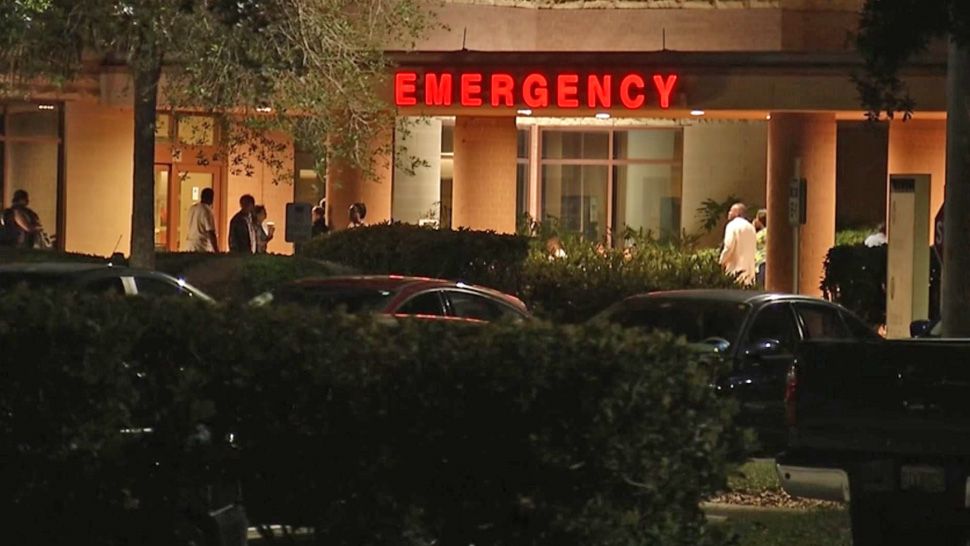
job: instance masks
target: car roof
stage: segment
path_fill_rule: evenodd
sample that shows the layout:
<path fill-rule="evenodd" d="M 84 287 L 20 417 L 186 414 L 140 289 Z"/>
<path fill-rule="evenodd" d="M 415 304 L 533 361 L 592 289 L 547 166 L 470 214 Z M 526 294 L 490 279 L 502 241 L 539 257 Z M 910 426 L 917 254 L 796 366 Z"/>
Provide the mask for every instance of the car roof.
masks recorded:
<path fill-rule="evenodd" d="M 805 301 L 831 304 L 831 302 L 817 298 L 808 296 L 764 291 L 737 289 L 696 289 L 692 290 L 679 290 L 652 292 L 633 296 L 628 299 L 671 299 L 709 301 L 720 301 L 730 303 L 757 305 L 775 301 Z"/>
<path fill-rule="evenodd" d="M 0 273 L 19 273 L 49 275 L 59 275 L 81 273 L 114 267 L 107 264 L 101 263 L 67 262 L 41 262 L 29 263 L 17 263 L 0 265 Z"/>

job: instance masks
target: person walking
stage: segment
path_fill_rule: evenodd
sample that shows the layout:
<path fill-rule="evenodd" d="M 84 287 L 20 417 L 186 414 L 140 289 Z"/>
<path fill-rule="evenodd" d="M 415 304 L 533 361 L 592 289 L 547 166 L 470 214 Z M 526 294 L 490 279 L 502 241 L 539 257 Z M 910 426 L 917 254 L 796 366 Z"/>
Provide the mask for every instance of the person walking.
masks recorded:
<path fill-rule="evenodd" d="M 0 242 L 5 246 L 10 246 L 18 248 L 40 248 L 44 249 L 52 247 L 44 231 L 38 215 L 29 206 L 29 193 L 23 189 L 14 191 L 11 206 L 3 211 L 2 216 L 3 226 L 0 232 Z"/>
<path fill-rule="evenodd" d="M 274 238 L 275 232 L 275 225 L 271 223 L 266 223 L 267 215 L 265 206 L 261 205 L 254 206 L 253 215 L 255 223 L 256 245 L 255 254 L 266 254 L 268 242 Z"/>
<path fill-rule="evenodd" d="M 759 288 L 765 288 L 766 250 L 767 238 L 768 234 L 767 227 L 767 209 L 760 209 L 753 224 L 756 232 L 756 282 Z"/>
<path fill-rule="evenodd" d="M 186 236 L 186 249 L 191 252 L 218 252 L 218 242 L 216 232 L 214 213 L 212 207 L 214 200 L 214 192 L 212 188 L 204 188 L 201 192 L 200 201 L 189 208 L 188 215 L 188 232 Z"/>
<path fill-rule="evenodd" d="M 730 209 L 728 215 L 728 223 L 725 228 L 724 242 L 720 258 L 720 263 L 726 272 L 737 276 L 740 282 L 746 285 L 754 283 L 756 275 L 756 235 L 754 227 L 745 217 L 747 210 L 743 203 L 735 203 Z"/>
<path fill-rule="evenodd" d="M 356 202 L 349 207 L 349 228 L 364 227 L 364 219 L 366 216 L 367 211 L 366 206 L 363 202 Z"/>
<path fill-rule="evenodd" d="M 255 200 L 252 195 L 246 194 L 241 196 L 239 201 L 240 209 L 232 218 L 229 225 L 229 251 L 233 253 L 252 254 L 256 253 L 256 235 L 255 224 L 253 216 L 253 211 L 255 207 Z"/>

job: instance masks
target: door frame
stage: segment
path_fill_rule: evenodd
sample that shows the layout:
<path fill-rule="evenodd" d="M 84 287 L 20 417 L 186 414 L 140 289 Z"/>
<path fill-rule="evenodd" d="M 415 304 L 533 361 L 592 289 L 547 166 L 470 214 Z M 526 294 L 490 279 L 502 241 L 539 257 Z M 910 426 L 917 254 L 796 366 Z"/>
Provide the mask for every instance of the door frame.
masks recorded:
<path fill-rule="evenodd" d="M 167 224 L 166 249 L 171 252 L 178 252 L 181 241 L 179 230 L 181 226 L 180 193 L 181 176 L 185 173 L 203 173 L 212 175 L 212 186 L 214 193 L 213 211 L 215 219 L 216 230 L 220 245 L 224 245 L 225 234 L 221 228 L 225 214 L 225 206 L 223 166 L 217 165 L 202 166 L 189 163 L 173 162 L 169 163 L 155 163 L 155 173 L 167 168 L 169 175 L 168 183 L 167 216 Z"/>

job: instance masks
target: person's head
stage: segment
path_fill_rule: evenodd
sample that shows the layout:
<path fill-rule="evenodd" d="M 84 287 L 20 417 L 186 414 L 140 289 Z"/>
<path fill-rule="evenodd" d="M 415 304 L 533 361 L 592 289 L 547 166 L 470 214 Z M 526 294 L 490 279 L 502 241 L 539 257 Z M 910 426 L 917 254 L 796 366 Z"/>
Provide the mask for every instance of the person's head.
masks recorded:
<path fill-rule="evenodd" d="M 255 200 L 253 196 L 248 194 L 245 194 L 239 198 L 240 209 L 244 212 L 251 213 L 255 206 Z"/>
<path fill-rule="evenodd" d="M 886 234 L 886 225 L 884 222 L 880 222 L 877 227 L 877 232 L 882 234 Z"/>
<path fill-rule="evenodd" d="M 747 211 L 746 206 L 742 203 L 739 202 L 732 205 L 728 213 L 728 221 L 733 220 L 740 217 L 745 217 Z"/>
<path fill-rule="evenodd" d="M 313 207 L 311 212 L 312 216 L 312 221 L 316 222 L 324 219 L 324 211 L 323 207 L 319 206 Z"/>
<path fill-rule="evenodd" d="M 261 205 L 256 205 L 253 209 L 253 214 L 258 222 L 262 222 L 266 220 L 267 214 L 265 206 Z"/>
<path fill-rule="evenodd" d="M 29 196 L 27 191 L 23 190 L 17 190 L 13 193 L 12 200 L 12 204 L 25 206 L 29 204 Z"/>
<path fill-rule="evenodd" d="M 351 224 L 359 224 L 363 221 L 366 216 L 366 205 L 362 202 L 358 202 L 353 204 L 349 208 L 349 219 Z"/>
<path fill-rule="evenodd" d="M 214 201 L 214 192 L 212 188 L 204 188 L 201 192 L 200 200 L 203 204 L 212 205 Z"/>
<path fill-rule="evenodd" d="M 759 209 L 757 213 L 756 218 L 763 228 L 767 228 L 767 209 Z"/>

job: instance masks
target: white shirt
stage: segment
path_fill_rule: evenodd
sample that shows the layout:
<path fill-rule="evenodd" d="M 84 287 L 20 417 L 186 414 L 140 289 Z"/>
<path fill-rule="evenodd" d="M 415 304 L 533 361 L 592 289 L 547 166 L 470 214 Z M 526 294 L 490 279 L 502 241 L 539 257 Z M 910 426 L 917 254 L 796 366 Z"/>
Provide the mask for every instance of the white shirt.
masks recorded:
<path fill-rule="evenodd" d="M 194 252 L 214 252 L 209 232 L 215 230 L 215 221 L 213 212 L 210 206 L 201 202 L 199 202 L 189 207 L 188 232 L 186 235 L 186 250 Z"/>
<path fill-rule="evenodd" d="M 752 224 L 742 217 L 737 217 L 729 222 L 725 228 L 724 245 L 720 258 L 720 262 L 728 274 L 739 274 L 739 279 L 746 284 L 754 283 L 756 275 L 756 250 L 757 246 L 755 229 Z"/>
<path fill-rule="evenodd" d="M 864 242 L 865 246 L 870 247 L 876 247 L 888 244 L 888 239 L 885 234 L 880 232 L 877 232 L 870 235 L 866 238 Z"/>

